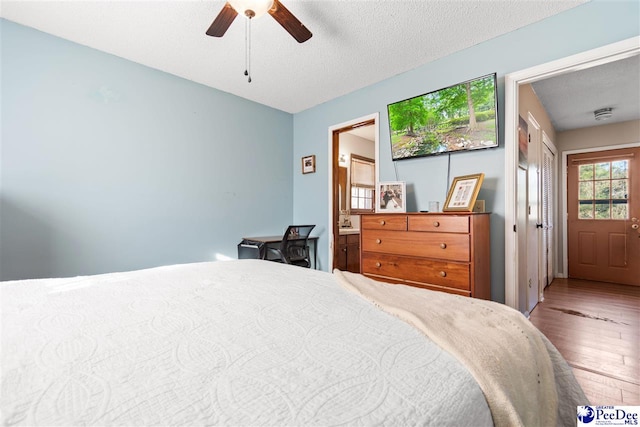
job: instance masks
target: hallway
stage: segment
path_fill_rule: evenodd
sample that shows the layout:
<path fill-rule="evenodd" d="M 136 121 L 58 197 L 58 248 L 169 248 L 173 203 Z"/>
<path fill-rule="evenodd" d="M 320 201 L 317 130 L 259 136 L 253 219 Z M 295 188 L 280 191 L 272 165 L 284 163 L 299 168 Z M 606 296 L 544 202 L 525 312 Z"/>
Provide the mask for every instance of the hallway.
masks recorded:
<path fill-rule="evenodd" d="M 557 348 L 573 368 L 577 379 L 592 405 L 640 405 L 640 372 L 639 351 L 640 329 L 640 287 L 571 279 L 557 279 L 544 291 L 545 300 L 537 305 L 531 315 L 531 322 L 542 331 Z"/>

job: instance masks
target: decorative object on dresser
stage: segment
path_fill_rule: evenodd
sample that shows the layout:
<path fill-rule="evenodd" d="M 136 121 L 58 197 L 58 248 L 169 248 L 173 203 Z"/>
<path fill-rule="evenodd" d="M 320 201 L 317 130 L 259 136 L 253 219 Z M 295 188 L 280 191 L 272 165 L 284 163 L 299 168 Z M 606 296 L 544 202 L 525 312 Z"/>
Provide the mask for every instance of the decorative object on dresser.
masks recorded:
<path fill-rule="evenodd" d="M 406 183 L 401 181 L 396 181 L 394 182 L 378 182 L 377 187 L 378 190 L 377 195 L 378 199 L 376 203 L 376 212 L 406 212 Z"/>
<path fill-rule="evenodd" d="M 490 300 L 490 213 L 438 213 L 379 214 L 361 215 L 361 273 L 369 277 L 387 282 L 402 284 Z"/>
<path fill-rule="evenodd" d="M 473 212 L 477 213 L 481 213 L 485 212 L 485 200 L 476 200 L 473 208 Z"/>
<path fill-rule="evenodd" d="M 468 175 L 454 178 L 454 180 L 449 189 L 447 197 L 444 206 L 443 211 L 472 212 L 481 186 L 484 178 L 484 173 L 477 173 L 479 174 Z"/>

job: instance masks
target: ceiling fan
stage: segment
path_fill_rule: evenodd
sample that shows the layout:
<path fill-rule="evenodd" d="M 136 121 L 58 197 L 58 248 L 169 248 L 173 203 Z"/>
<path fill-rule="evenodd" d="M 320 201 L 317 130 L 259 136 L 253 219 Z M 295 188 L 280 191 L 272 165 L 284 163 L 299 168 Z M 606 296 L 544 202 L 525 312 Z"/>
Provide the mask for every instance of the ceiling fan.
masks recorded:
<path fill-rule="evenodd" d="M 312 37 L 312 33 L 278 0 L 228 0 L 209 28 L 206 32 L 207 35 L 215 37 L 222 37 L 236 17 L 238 13 L 242 13 L 250 20 L 261 16 L 268 12 L 296 41 L 303 43 Z"/>

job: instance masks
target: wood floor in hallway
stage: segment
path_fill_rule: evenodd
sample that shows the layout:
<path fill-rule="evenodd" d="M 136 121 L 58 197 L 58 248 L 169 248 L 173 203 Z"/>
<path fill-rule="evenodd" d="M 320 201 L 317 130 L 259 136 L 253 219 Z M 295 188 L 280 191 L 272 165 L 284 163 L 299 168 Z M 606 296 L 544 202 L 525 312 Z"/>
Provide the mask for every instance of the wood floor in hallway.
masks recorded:
<path fill-rule="evenodd" d="M 556 279 L 544 292 L 544 301 L 538 304 L 531 314 L 531 322 L 542 331 L 557 348 L 572 367 L 576 377 L 592 405 L 640 405 L 640 363 L 639 359 L 640 325 L 640 287 L 570 279 Z"/>

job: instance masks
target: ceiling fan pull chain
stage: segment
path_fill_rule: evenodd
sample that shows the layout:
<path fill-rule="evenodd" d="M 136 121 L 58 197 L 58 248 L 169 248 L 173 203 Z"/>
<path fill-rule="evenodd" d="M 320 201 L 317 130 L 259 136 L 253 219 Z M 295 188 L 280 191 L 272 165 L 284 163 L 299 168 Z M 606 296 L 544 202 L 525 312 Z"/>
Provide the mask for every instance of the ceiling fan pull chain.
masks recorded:
<path fill-rule="evenodd" d="M 251 21 L 252 15 L 247 14 L 248 19 L 245 25 L 245 43 L 246 49 L 245 62 L 245 66 L 246 64 L 244 75 L 248 77 L 248 82 L 251 83 L 250 65 L 251 57 L 250 59 L 251 53 Z"/>
<path fill-rule="evenodd" d="M 245 22 L 245 67 L 244 76 L 248 76 L 248 31 L 249 20 L 248 20 L 246 21 Z"/>

